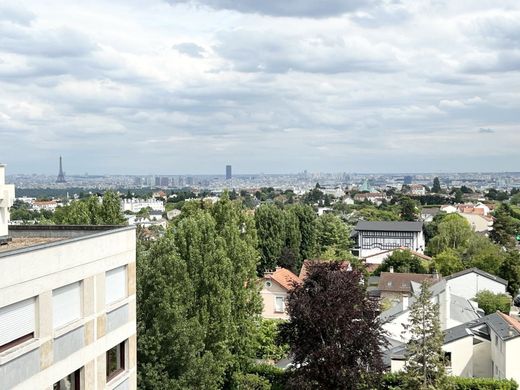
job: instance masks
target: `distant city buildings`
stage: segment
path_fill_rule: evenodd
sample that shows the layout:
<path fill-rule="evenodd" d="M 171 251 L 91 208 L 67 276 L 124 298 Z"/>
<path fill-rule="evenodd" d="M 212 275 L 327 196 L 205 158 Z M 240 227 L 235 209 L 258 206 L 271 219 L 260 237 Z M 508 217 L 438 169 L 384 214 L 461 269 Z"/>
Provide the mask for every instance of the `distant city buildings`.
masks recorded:
<path fill-rule="evenodd" d="M 230 165 L 226 165 L 226 180 L 231 180 L 232 178 L 232 166 Z"/>

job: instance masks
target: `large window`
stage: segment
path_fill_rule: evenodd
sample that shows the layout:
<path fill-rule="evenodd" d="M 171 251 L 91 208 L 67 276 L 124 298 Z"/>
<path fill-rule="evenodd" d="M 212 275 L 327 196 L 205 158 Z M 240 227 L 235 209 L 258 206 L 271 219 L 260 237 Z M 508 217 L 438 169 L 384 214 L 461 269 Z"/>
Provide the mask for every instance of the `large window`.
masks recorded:
<path fill-rule="evenodd" d="M 281 296 L 276 296 L 275 299 L 275 312 L 279 312 L 281 313 L 285 312 L 285 297 Z"/>
<path fill-rule="evenodd" d="M 107 382 L 109 381 L 125 370 L 125 342 L 122 342 L 106 352 L 106 366 Z"/>
<path fill-rule="evenodd" d="M 80 382 L 80 370 L 78 370 L 73 373 L 69 375 L 57 382 L 53 385 L 53 390 L 79 390 L 81 389 Z"/>
<path fill-rule="evenodd" d="M 0 308 L 0 352 L 4 351 L 10 348 L 34 337 L 35 329 L 35 298 L 31 298 L 2 308 Z"/>
<path fill-rule="evenodd" d="M 122 266 L 106 272 L 106 303 L 107 305 L 122 299 L 127 296 L 127 277 L 126 266 Z"/>
<path fill-rule="evenodd" d="M 55 329 L 72 322 L 81 318 L 81 299 L 80 282 L 76 282 L 57 289 L 53 291 L 53 325 Z"/>

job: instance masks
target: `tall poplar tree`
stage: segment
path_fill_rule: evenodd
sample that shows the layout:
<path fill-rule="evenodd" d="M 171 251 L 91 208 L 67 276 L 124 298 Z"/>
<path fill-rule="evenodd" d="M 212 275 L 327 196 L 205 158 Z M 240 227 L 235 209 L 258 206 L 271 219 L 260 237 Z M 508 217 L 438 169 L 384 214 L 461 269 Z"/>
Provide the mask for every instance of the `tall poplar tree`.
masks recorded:
<path fill-rule="evenodd" d="M 265 271 L 274 269 L 277 265 L 278 260 L 282 254 L 283 249 L 285 245 L 285 231 L 284 214 L 282 210 L 273 204 L 264 204 L 257 208 L 255 214 L 255 220 L 259 243 L 259 247 L 261 258 L 258 268 L 258 274 L 262 276 Z"/>
<path fill-rule="evenodd" d="M 442 348 L 444 337 L 440 327 L 439 305 L 432 302 L 432 294 L 429 288 L 429 283 L 425 280 L 421 285 L 421 291 L 415 302 L 410 306 L 409 323 L 404 328 L 410 332 L 411 336 L 407 346 L 407 363 L 405 367 L 405 381 L 408 389 L 432 390 L 445 388 L 446 383 L 445 360 Z"/>

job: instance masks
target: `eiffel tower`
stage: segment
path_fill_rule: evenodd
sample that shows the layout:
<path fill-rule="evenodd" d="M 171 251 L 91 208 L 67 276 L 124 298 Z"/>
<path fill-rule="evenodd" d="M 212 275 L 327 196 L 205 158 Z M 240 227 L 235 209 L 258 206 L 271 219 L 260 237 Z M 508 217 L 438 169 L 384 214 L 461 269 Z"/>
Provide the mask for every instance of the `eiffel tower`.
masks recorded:
<path fill-rule="evenodd" d="M 62 158 L 60 155 L 59 162 L 59 171 L 58 176 L 56 182 L 57 183 L 66 183 L 65 175 L 62 168 Z"/>

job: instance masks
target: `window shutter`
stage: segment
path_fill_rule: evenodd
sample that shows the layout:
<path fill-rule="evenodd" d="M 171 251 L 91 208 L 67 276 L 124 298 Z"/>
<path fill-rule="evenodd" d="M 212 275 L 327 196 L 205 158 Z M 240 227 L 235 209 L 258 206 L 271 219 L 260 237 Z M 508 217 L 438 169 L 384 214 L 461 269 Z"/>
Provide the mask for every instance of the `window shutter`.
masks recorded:
<path fill-rule="evenodd" d="M 284 312 L 285 310 L 285 299 L 286 298 L 277 296 L 276 298 L 275 296 L 275 311 L 278 312 Z"/>
<path fill-rule="evenodd" d="M 106 304 L 109 304 L 115 302 L 124 298 L 127 296 L 127 280 L 126 265 L 106 272 Z"/>
<path fill-rule="evenodd" d="M 35 332 L 35 298 L 31 298 L 2 308 L 0 308 L 0 346 L 4 345 L 29 334 Z"/>
<path fill-rule="evenodd" d="M 81 301 L 80 282 L 76 282 L 57 289 L 53 291 L 53 325 L 55 329 L 60 327 L 80 318 L 81 318 Z"/>

